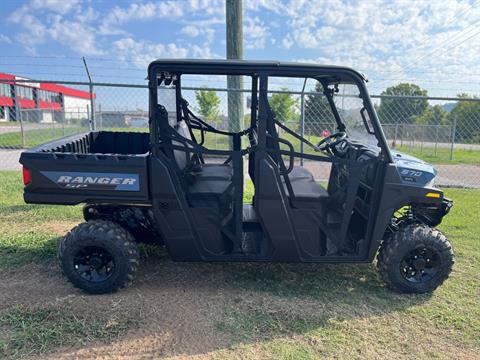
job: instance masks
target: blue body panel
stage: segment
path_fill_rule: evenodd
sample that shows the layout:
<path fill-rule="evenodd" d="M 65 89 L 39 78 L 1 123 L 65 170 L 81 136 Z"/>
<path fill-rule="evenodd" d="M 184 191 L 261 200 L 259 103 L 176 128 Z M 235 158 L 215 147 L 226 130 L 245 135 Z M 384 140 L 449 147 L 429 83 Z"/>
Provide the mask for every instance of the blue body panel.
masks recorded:
<path fill-rule="evenodd" d="M 398 172 L 402 182 L 412 185 L 416 185 L 422 187 L 431 184 L 433 180 L 436 176 L 438 172 L 432 165 L 425 162 L 415 157 L 391 150 L 391 153 L 395 163 Z"/>

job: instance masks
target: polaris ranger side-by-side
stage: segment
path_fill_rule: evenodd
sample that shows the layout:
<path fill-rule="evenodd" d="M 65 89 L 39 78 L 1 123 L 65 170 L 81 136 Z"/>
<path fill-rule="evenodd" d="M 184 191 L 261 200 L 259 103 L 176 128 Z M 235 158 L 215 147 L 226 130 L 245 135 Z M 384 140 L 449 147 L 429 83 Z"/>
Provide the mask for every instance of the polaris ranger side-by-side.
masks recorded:
<path fill-rule="evenodd" d="M 377 254 L 377 263 L 382 279 L 397 291 L 419 293 L 433 291 L 449 276 L 453 262 L 452 248 L 444 235 L 435 228 L 453 205 L 433 183 L 436 173 L 433 167 L 419 160 L 390 150 L 366 88 L 365 78 L 359 73 L 347 67 L 256 61 L 194 60 L 156 60 L 148 68 L 150 112 L 149 133 L 95 131 L 67 137 L 23 152 L 20 161 L 23 166 L 25 188 L 24 198 L 27 203 L 72 205 L 85 202 L 84 215 L 86 221 L 69 232 L 60 244 L 58 255 L 62 271 L 74 285 L 90 293 L 112 292 L 124 286 L 133 279 L 139 264 L 138 242 L 146 241 L 165 246 L 172 259 L 178 261 L 248 261 L 358 263 L 372 262 Z M 239 132 L 219 130 L 195 114 L 184 95 L 182 80 L 191 75 L 208 76 L 242 76 L 249 90 L 249 124 Z M 322 100 L 337 130 L 314 144 L 278 120 L 269 102 L 269 80 L 274 79 L 314 81 L 323 91 Z M 319 184 L 303 162 L 330 167 L 330 172 L 327 186 Z M 229 150 L 210 149 L 205 140 L 210 132 L 228 138 Z M 253 203 L 243 204 L 244 168 L 248 168 L 248 174 L 254 186 Z M 175 95 L 174 110 L 167 110 L 163 93 L 166 88 Z M 359 104 L 348 109 L 338 107 L 346 96 Z M 302 151 L 296 150 L 294 144 L 302 144 Z"/>

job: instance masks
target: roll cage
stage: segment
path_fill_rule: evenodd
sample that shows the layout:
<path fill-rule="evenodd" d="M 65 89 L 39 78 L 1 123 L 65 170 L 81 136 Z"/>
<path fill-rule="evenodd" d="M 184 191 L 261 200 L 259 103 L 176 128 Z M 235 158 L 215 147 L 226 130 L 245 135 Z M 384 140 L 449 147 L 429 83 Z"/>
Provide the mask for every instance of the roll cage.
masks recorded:
<path fill-rule="evenodd" d="M 178 185 L 174 185 L 186 217 L 192 225 L 197 218 L 204 218 L 197 226 L 212 226 L 208 232 L 219 231 L 216 246 L 229 255 L 214 255 L 203 245 L 209 242 L 203 231 L 192 229 L 192 234 L 197 234 L 196 250 L 203 259 L 237 259 L 295 261 L 368 261 L 367 255 L 373 246 L 378 244 L 378 234 L 384 231 L 384 224 L 377 224 L 378 208 L 383 190 L 383 177 L 385 166 L 392 161 L 388 146 L 365 87 L 365 78 L 354 70 L 342 67 L 266 62 L 203 60 L 158 60 L 149 65 L 150 117 L 150 145 L 152 153 L 152 173 L 161 174 L 164 170 L 155 167 L 158 162 L 168 166 L 168 173 Z M 280 136 L 277 129 L 280 128 L 304 144 L 316 150 L 315 145 L 277 120 L 269 104 L 268 84 L 271 77 L 311 78 L 321 83 L 338 131 L 347 129 L 332 98 L 339 84 L 351 84 L 357 87 L 362 102 L 361 115 L 367 131 L 375 136 L 378 146 L 373 152 L 368 146 L 358 145 L 355 156 L 344 158 L 296 151 L 291 143 Z M 182 79 L 184 75 L 238 75 L 251 77 L 251 115 L 249 128 L 236 132 L 217 130 L 192 112 L 182 94 Z M 295 159 L 311 160 L 331 167 L 327 190 L 316 181 L 312 172 L 295 164 Z M 231 150 L 210 149 L 204 146 L 206 132 L 217 133 L 231 138 Z M 243 204 L 243 158 L 248 154 L 248 173 L 254 184 L 254 196 L 252 204 Z M 159 101 L 159 89 L 162 85 L 175 92 L 175 125 L 171 125 L 172 116 Z M 224 164 L 205 163 L 204 156 L 226 157 Z M 244 253 L 245 241 L 249 239 L 259 248 L 252 254 Z M 188 254 L 194 250 L 179 245 L 177 257 L 195 258 Z M 158 210 L 167 205 L 154 195 L 153 207 Z M 164 190 L 156 189 L 158 179 L 151 177 L 153 193 Z M 249 146 L 242 148 L 242 137 L 248 137 Z M 367 126 L 364 112 L 369 116 L 372 129 Z M 317 247 L 314 256 L 307 247 Z M 218 245 L 226 239 L 228 245 Z M 208 220 L 216 218 L 214 225 Z M 307 238 L 302 237 L 302 233 L 309 234 Z M 170 246 L 178 246 L 173 241 Z"/>
<path fill-rule="evenodd" d="M 177 117 L 181 116 L 183 103 L 181 99 L 181 77 L 188 74 L 203 75 L 236 75 L 250 76 L 252 80 L 252 101 L 256 100 L 257 104 L 252 104 L 252 112 L 250 129 L 258 125 L 257 112 L 253 110 L 258 103 L 258 99 L 262 97 L 267 98 L 268 86 L 268 77 L 275 77 L 309 78 L 317 80 L 322 84 L 325 96 L 329 104 L 339 131 L 345 131 L 346 127 L 341 118 L 333 99 L 333 95 L 339 83 L 351 83 L 358 87 L 364 106 L 362 113 L 366 111 L 373 127 L 373 132 L 384 157 L 389 163 L 393 162 L 383 131 L 370 99 L 365 85 L 366 79 L 362 74 L 348 67 L 324 66 L 308 64 L 288 63 L 264 61 L 215 60 L 158 60 L 151 63 L 148 69 L 148 73 L 150 97 L 150 112 L 154 115 L 158 110 L 158 86 L 163 83 L 165 85 L 175 84 L 177 99 L 176 103 L 177 111 Z M 168 133 L 168 124 L 154 124 L 161 117 L 153 116 L 153 121 L 150 125 L 150 131 L 153 145 L 162 136 L 162 132 Z M 220 132 L 197 118 L 192 123 L 192 128 L 213 132 Z M 265 86 L 259 86 L 259 81 L 263 78 L 266 82 Z M 234 136 L 234 133 L 222 132 L 225 135 Z M 240 136 L 247 134 L 249 129 L 246 129 Z M 210 150 L 203 149 L 204 153 L 209 152 L 214 155 Z M 268 101 L 263 103 L 268 107 Z"/>

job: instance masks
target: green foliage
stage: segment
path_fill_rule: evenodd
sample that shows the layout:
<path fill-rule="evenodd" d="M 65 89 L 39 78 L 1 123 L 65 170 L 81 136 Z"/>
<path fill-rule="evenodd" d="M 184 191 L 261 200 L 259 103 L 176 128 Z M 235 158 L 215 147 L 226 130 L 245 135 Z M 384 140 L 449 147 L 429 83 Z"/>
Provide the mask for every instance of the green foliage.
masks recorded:
<path fill-rule="evenodd" d="M 221 101 L 214 90 L 203 89 L 195 91 L 195 95 L 199 108 L 199 113 L 205 118 L 211 120 L 219 117 L 219 106 Z"/>
<path fill-rule="evenodd" d="M 289 121 L 298 120 L 298 116 L 296 110 L 296 106 L 298 103 L 298 99 L 293 98 L 292 94 L 286 93 L 274 93 L 269 100 L 270 106 L 276 116 L 277 120 L 283 123 Z M 282 91 L 289 91 L 285 88 L 281 88 Z"/>
<path fill-rule="evenodd" d="M 428 107 L 428 99 L 388 98 L 382 98 L 377 111 L 380 119 L 382 123 L 414 123 L 416 118 L 424 113 L 424 112 Z M 415 84 L 405 83 L 401 83 L 399 84 L 388 88 L 381 93 L 381 95 L 398 96 L 428 96 L 427 91 Z"/>
<path fill-rule="evenodd" d="M 317 82 L 315 88 L 315 92 L 320 93 L 320 94 L 314 94 L 310 94 L 306 96 L 305 105 L 305 119 L 306 129 L 312 128 L 317 130 L 317 126 L 322 126 L 322 128 L 335 128 L 336 124 L 334 118 L 331 108 L 325 96 L 319 95 L 323 94 L 323 88 L 320 82 Z"/>
<path fill-rule="evenodd" d="M 477 142 L 480 137 L 480 101 L 459 101 L 455 107 L 451 112 L 449 116 L 449 121 L 452 125 L 456 123 L 456 141 L 471 142 Z M 459 97 L 465 98 L 469 96 L 464 94 L 459 94 Z"/>
<path fill-rule="evenodd" d="M 448 123 L 448 117 L 449 113 L 440 105 L 436 105 L 432 107 L 429 107 L 419 116 L 415 119 L 416 124 L 429 125 L 443 125 Z"/>

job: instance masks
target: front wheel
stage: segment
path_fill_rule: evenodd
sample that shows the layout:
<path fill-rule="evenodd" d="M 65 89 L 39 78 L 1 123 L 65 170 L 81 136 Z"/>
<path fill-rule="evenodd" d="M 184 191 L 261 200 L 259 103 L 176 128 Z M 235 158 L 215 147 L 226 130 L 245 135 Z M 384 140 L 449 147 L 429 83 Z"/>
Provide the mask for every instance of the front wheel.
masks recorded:
<path fill-rule="evenodd" d="M 97 220 L 91 220 L 77 226 L 68 233 L 60 244 L 58 255 L 60 267 L 65 276 L 77 287 L 91 294 L 111 293 L 131 282 L 137 270 L 139 261 L 139 252 L 131 234 L 119 225 L 111 221 Z"/>
<path fill-rule="evenodd" d="M 447 279 L 452 269 L 454 258 L 452 246 L 444 235 L 439 231 L 422 224 L 412 224 L 399 229 L 384 241 L 380 248 L 377 258 L 377 266 L 383 280 L 392 288 L 405 293 L 425 293 L 433 291 Z"/>

